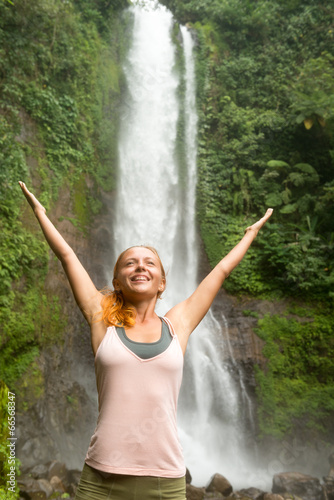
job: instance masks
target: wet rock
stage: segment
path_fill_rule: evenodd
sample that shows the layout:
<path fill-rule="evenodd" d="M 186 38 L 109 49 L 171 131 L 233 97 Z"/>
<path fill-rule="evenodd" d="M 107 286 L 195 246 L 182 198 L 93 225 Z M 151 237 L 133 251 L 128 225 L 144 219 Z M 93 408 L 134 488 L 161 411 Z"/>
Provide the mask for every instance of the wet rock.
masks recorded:
<path fill-rule="evenodd" d="M 69 470 L 68 473 L 68 482 L 66 483 L 65 484 L 67 492 L 72 496 L 75 496 L 76 491 L 78 483 L 79 483 L 81 475 L 81 471 L 75 470 Z"/>
<path fill-rule="evenodd" d="M 206 488 L 206 492 L 218 492 L 225 496 L 227 496 L 231 494 L 233 490 L 231 483 L 223 476 L 220 474 L 216 473 L 211 478 L 209 483 Z"/>
<path fill-rule="evenodd" d="M 290 493 L 283 493 L 282 496 L 284 500 L 304 500 L 302 499 L 298 496 L 294 495 Z"/>
<path fill-rule="evenodd" d="M 262 500 L 263 496 L 266 492 L 257 488 L 251 487 L 249 488 L 240 490 L 236 493 L 243 499 Z"/>
<path fill-rule="evenodd" d="M 325 495 L 326 500 L 334 500 L 334 477 L 328 476 L 323 478 L 324 482 L 324 490 L 326 497 Z"/>
<path fill-rule="evenodd" d="M 253 500 L 253 497 L 252 497 L 247 494 L 240 492 L 242 491 L 238 491 L 233 493 L 229 496 L 227 497 L 224 497 L 224 500 L 248 500 L 252 499 Z M 255 496 L 256 500 L 262 500 L 262 496 L 258 496 L 260 497 L 256 497 Z M 245 491 L 247 491 L 246 489 Z"/>
<path fill-rule="evenodd" d="M 68 481 L 71 483 L 78 484 L 81 476 L 82 471 L 74 469 L 72 469 L 68 471 Z"/>
<path fill-rule="evenodd" d="M 20 477 L 18 480 L 18 486 L 20 490 L 20 496 L 27 500 L 47 500 L 47 495 L 45 491 L 41 489 L 41 487 L 37 479 L 32 478 L 28 478 Z"/>
<path fill-rule="evenodd" d="M 35 465 L 30 471 L 30 475 L 34 478 L 36 479 L 39 478 L 45 478 L 45 480 L 48 476 L 48 467 L 44 464 L 37 464 L 39 465 Z"/>
<path fill-rule="evenodd" d="M 49 460 L 49 456 L 48 449 L 52 446 L 51 442 L 46 439 L 48 438 L 43 439 L 45 436 L 42 430 L 40 436 L 33 436 L 26 439 L 22 439 L 23 445 L 18 445 L 19 452 L 24 458 L 23 464 L 24 468 L 33 466 L 36 462 L 41 461 L 46 462 Z M 27 426 L 27 437 L 31 433 L 29 427 L 31 424 L 26 425 L 25 419 L 23 415 L 21 426 L 24 430 Z M 36 422 L 34 429 L 38 425 Z M 30 421 L 32 418 L 30 415 Z"/>
<path fill-rule="evenodd" d="M 55 476 L 59 478 L 60 478 L 61 481 L 66 482 L 67 480 L 67 469 L 65 464 L 58 461 L 54 461 L 49 465 L 48 472 L 48 479 L 51 480 L 51 478 Z"/>
<path fill-rule="evenodd" d="M 54 461 L 47 464 L 40 464 L 36 465 L 30 469 L 26 469 L 24 474 L 19 477 L 18 481 L 18 485 L 20 489 L 20 500 L 44 500 L 60 498 L 64 494 L 69 495 L 69 498 L 74 498 L 77 486 L 81 475 L 81 471 L 75 470 L 68 471 L 63 463 L 58 461 Z M 56 470 L 61 476 L 53 475 L 50 477 Z"/>
<path fill-rule="evenodd" d="M 304 500 L 322 500 L 322 488 L 319 479 L 314 477 L 297 472 L 285 472 L 287 473 L 274 474 L 272 492 L 275 493 L 291 493 L 300 497 Z"/>
<path fill-rule="evenodd" d="M 324 485 L 324 496 L 325 500 L 334 500 L 334 453 L 332 453 L 328 458 L 330 469 L 328 475 L 328 476 L 323 477 Z"/>
<path fill-rule="evenodd" d="M 189 484 L 187 484 L 186 487 L 186 496 L 187 500 L 204 500 L 205 490 L 205 488 L 199 488 Z"/>
<path fill-rule="evenodd" d="M 58 476 L 54 476 L 50 479 L 50 483 L 52 487 L 55 492 L 64 493 L 66 492 L 66 489 L 60 478 Z"/>
<path fill-rule="evenodd" d="M 37 480 L 40 490 L 45 492 L 46 496 L 46 498 L 48 498 L 53 494 L 54 490 L 51 484 L 47 479 L 41 478 L 42 479 L 37 479 Z"/>

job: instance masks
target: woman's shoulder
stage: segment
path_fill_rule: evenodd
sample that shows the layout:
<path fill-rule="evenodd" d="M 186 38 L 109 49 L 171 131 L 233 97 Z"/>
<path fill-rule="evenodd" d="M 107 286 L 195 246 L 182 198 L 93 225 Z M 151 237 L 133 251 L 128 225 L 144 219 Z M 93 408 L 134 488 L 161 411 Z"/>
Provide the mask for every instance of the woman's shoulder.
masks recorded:
<path fill-rule="evenodd" d="M 165 314 L 164 318 L 169 325 L 174 336 L 178 338 L 183 354 L 185 353 L 189 337 L 185 332 L 185 328 L 182 320 L 182 316 L 178 310 L 178 306 L 175 306 L 169 311 Z"/>

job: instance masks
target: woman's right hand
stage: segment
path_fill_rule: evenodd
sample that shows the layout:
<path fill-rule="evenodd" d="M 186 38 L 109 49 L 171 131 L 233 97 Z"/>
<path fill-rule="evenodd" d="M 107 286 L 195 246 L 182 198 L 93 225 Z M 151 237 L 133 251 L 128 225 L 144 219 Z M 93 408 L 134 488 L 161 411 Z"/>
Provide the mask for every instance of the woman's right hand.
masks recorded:
<path fill-rule="evenodd" d="M 34 212 L 43 232 L 47 242 L 52 250 L 60 261 L 63 267 L 73 292 L 76 301 L 84 316 L 91 327 L 92 333 L 92 344 L 95 352 L 106 331 L 106 325 L 100 319 L 102 294 L 96 288 L 88 274 L 75 253 L 49 219 L 43 206 L 38 200 L 27 188 L 24 183 L 20 181 L 19 184 L 27 200 Z"/>
<path fill-rule="evenodd" d="M 20 181 L 19 180 L 19 184 L 22 190 L 22 191 L 33 210 L 35 214 L 39 211 L 46 213 L 46 209 L 44 207 L 33 194 L 29 191 L 24 182 Z"/>

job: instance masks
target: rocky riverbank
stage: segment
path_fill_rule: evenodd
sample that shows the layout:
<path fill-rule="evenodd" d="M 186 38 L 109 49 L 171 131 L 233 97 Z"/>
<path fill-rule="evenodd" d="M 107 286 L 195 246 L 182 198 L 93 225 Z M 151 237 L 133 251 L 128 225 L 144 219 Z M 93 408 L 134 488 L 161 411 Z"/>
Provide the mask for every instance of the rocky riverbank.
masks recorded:
<path fill-rule="evenodd" d="M 31 468 L 23 470 L 21 475 L 18 478 L 18 486 L 20 490 L 20 499 L 31 500 L 39 500 L 67 498 L 74 498 L 78 482 L 79 482 L 81 471 L 67 469 L 65 464 L 58 461 L 53 461 L 45 464 L 38 464 Z"/>
<path fill-rule="evenodd" d="M 217 473 L 213 475 L 206 487 L 197 487 L 192 484 L 191 473 L 187 470 L 186 480 L 187 484 L 187 500 L 217 500 L 221 499 L 230 500 L 334 500 L 334 454 L 329 458 L 330 464 L 330 470 L 328 475 L 321 481 L 317 478 L 297 472 L 284 472 L 273 476 L 272 490 L 270 492 L 251 487 L 234 492 L 233 485 L 222 475 Z M 21 500 L 43 500 L 74 499 L 76 488 L 80 478 L 81 471 L 67 469 L 64 463 L 53 461 L 46 464 L 40 464 L 23 471 L 18 480 Z"/>

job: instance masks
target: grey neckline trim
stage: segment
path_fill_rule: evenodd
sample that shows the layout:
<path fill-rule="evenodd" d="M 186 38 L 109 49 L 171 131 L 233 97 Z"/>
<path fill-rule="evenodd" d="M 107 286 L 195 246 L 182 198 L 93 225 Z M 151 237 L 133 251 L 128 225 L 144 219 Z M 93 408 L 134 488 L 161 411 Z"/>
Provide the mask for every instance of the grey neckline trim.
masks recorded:
<path fill-rule="evenodd" d="M 160 318 L 161 322 L 161 333 L 160 337 L 157 341 L 153 342 L 141 342 L 135 341 L 129 338 L 126 334 L 124 327 L 116 327 L 117 333 L 119 334 L 129 342 L 133 344 L 140 345 L 148 346 L 151 345 L 156 345 L 162 342 L 164 338 L 164 333 L 169 335 L 172 336 L 169 330 L 169 328 L 165 321 L 164 322 L 162 318 Z"/>

